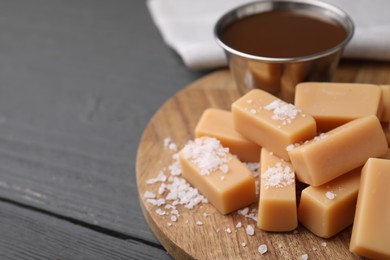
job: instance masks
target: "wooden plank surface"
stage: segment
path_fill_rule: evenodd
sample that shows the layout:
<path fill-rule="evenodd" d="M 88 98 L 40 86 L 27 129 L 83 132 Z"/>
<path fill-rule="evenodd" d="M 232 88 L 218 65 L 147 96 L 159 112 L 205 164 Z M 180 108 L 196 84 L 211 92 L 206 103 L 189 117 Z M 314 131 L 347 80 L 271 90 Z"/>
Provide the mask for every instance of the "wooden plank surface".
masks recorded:
<path fill-rule="evenodd" d="M 158 247 L 153 247 L 138 241 L 108 236 L 104 233 L 87 228 L 40 212 L 32 211 L 28 208 L 21 207 L 8 202 L 0 201 L 0 229 L 2 232 L 0 238 L 0 259 L 14 260 L 51 259 L 170 259 L 165 250 Z"/>
<path fill-rule="evenodd" d="M 358 257 L 349 252 L 349 244 L 351 228 L 346 229 L 334 238 L 325 240 L 316 236 L 301 226 L 295 232 L 281 233 L 263 232 L 257 228 L 254 236 L 247 235 L 244 229 L 235 227 L 240 221 L 244 227 L 256 223 L 236 213 L 223 216 L 210 204 L 199 206 L 194 209 L 187 209 L 182 206 L 178 206 L 180 217 L 178 221 L 172 222 L 169 214 L 163 215 L 158 214 L 158 209 L 164 210 L 163 206 L 159 207 L 149 203 L 143 195 L 148 191 L 158 194 L 159 185 L 147 185 L 147 180 L 156 178 L 159 172 L 167 168 L 172 162 L 172 152 L 164 148 L 164 140 L 169 137 L 178 145 L 179 149 L 189 140 L 194 138 L 194 129 L 201 115 L 206 108 L 215 107 L 229 110 L 232 102 L 242 95 L 236 86 L 228 70 L 221 70 L 213 73 L 196 81 L 167 101 L 154 116 L 145 131 L 140 143 L 137 159 L 137 178 L 140 198 L 145 217 L 154 232 L 161 242 L 175 258 L 216 259 L 255 259 L 259 257 L 258 248 L 261 244 L 267 244 L 269 251 L 262 257 L 266 259 L 297 259 L 305 254 L 314 259 L 357 259 Z M 390 83 L 390 68 L 389 64 L 344 62 L 333 79 L 339 82 L 368 82 L 380 84 Z M 183 234 L 187 234 L 192 239 L 184 239 Z M 326 248 L 321 246 L 322 242 L 328 243 Z M 228 227 L 233 233 L 224 232 Z M 202 221 L 202 225 L 197 225 L 198 221 Z M 250 208 L 257 208 L 256 203 Z M 156 198 L 164 198 L 163 194 Z M 169 176 L 169 170 L 164 173 Z M 205 212 L 208 217 L 202 217 Z M 240 244 L 246 243 L 245 247 Z"/>
<path fill-rule="evenodd" d="M 0 197 L 113 231 L 129 238 L 133 237 L 153 243 L 159 244 L 146 224 L 139 205 L 135 177 L 135 160 L 137 146 L 143 129 L 160 104 L 181 87 L 197 77 L 200 73 L 189 72 L 163 43 L 157 30 L 153 24 L 143 0 L 132 1 L 122 0 L 107 1 L 103 0 L 59 1 L 44 0 L 30 1 L 0 1 L 1 30 L 0 44 Z M 156 53 L 148 56 L 151 49 Z M 164 71 L 160 69 L 164 62 Z M 154 72 L 150 78 L 150 71 Z"/>

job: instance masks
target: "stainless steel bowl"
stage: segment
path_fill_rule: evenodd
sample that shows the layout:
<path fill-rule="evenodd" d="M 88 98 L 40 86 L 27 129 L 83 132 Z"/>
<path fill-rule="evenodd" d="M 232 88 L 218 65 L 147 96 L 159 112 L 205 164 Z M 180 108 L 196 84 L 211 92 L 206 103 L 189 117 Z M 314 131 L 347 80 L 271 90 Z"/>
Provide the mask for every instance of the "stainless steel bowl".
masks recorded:
<path fill-rule="evenodd" d="M 224 50 L 228 60 L 229 66 L 237 85 L 244 91 L 255 88 L 259 88 L 267 91 L 289 102 L 294 102 L 295 87 L 299 82 L 306 81 L 329 81 L 339 62 L 343 50 L 346 45 L 352 38 L 354 31 L 354 24 L 351 18 L 342 10 L 334 6 L 321 1 L 313 0 L 266 0 L 264 1 L 257 1 L 240 6 L 226 13 L 218 20 L 214 28 L 214 32 L 217 42 Z M 247 16 L 274 10 L 302 10 L 334 20 L 344 27 L 347 33 L 346 37 L 341 43 L 334 47 L 321 52 L 306 56 L 299 57 L 283 58 L 263 57 L 241 52 L 231 47 L 222 41 L 220 37 L 222 31 L 230 24 Z"/>

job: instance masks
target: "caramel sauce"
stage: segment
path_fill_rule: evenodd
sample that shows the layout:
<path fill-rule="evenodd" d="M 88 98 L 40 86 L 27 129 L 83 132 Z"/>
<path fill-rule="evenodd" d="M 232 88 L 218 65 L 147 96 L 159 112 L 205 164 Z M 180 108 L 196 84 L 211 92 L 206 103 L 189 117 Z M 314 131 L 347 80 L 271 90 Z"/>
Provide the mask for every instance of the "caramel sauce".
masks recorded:
<path fill-rule="evenodd" d="M 328 50 L 338 45 L 347 37 L 347 33 L 344 27 L 335 21 L 328 18 L 324 18 L 319 15 L 315 16 L 303 11 L 279 10 L 272 11 L 251 15 L 236 21 L 227 26 L 221 33 L 221 40 L 230 47 L 244 53 L 263 57 L 282 58 L 287 58 L 307 56 Z"/>

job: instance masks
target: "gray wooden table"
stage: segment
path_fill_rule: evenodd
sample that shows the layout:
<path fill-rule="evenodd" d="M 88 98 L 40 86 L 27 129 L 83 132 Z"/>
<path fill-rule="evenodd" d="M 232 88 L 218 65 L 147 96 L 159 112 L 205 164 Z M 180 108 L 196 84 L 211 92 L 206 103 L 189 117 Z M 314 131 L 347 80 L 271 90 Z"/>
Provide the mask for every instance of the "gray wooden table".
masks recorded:
<path fill-rule="evenodd" d="M 183 87 L 207 72 L 190 72 L 175 53 L 165 45 L 151 19 L 144 0 L 1 0 L 0 5 L 0 259 L 170 259 L 164 249 L 150 231 L 140 210 L 135 175 L 135 158 L 140 135 L 151 117 L 163 102 Z"/>

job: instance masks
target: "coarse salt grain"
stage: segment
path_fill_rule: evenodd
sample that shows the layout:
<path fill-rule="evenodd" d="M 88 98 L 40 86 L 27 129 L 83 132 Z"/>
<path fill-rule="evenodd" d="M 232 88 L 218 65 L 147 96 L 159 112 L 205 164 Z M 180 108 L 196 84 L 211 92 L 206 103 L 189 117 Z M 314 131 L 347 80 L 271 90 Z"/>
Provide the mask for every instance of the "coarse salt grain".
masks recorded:
<path fill-rule="evenodd" d="M 159 175 L 155 178 L 149 179 L 146 181 L 146 184 L 151 185 L 149 184 L 153 184 L 159 182 L 165 182 L 167 179 L 166 175 L 162 172 L 164 171 L 161 171 L 157 174 Z"/>
<path fill-rule="evenodd" d="M 317 141 L 325 139 L 329 136 L 328 135 L 324 133 L 321 133 L 321 134 L 315 137 L 314 136 L 314 141 Z"/>
<path fill-rule="evenodd" d="M 242 223 L 240 222 L 239 221 L 236 225 L 236 228 L 241 228 L 242 227 Z"/>
<path fill-rule="evenodd" d="M 147 191 L 144 193 L 144 198 L 151 199 L 157 198 L 156 197 L 156 196 L 153 192 Z"/>
<path fill-rule="evenodd" d="M 327 242 L 322 242 L 321 245 L 322 247 L 326 247 L 327 246 Z"/>
<path fill-rule="evenodd" d="M 238 213 L 239 214 L 243 216 L 247 215 L 249 212 L 249 207 L 247 207 L 243 209 L 237 211 Z"/>
<path fill-rule="evenodd" d="M 331 200 L 335 199 L 336 195 L 337 194 L 332 193 L 334 192 L 328 191 L 327 191 L 325 195 L 329 200 Z"/>
<path fill-rule="evenodd" d="M 168 137 L 163 140 L 164 144 L 164 148 L 167 149 L 174 151 L 177 151 L 177 146 L 170 137 Z"/>
<path fill-rule="evenodd" d="M 264 254 L 268 251 L 267 245 L 263 244 L 261 244 L 258 248 L 258 252 L 263 255 Z"/>
<path fill-rule="evenodd" d="M 166 211 L 163 210 L 159 208 L 157 208 L 155 212 L 159 215 L 161 216 L 166 215 Z"/>
<path fill-rule="evenodd" d="M 182 151 L 185 158 L 189 160 L 197 166 L 201 175 L 207 175 L 218 170 L 223 171 L 221 172 L 226 173 L 229 171 L 228 164 L 231 158 L 229 155 L 229 149 L 222 146 L 216 138 L 205 137 L 203 138 L 197 138 L 193 141 L 189 141 L 185 146 Z"/>
<path fill-rule="evenodd" d="M 161 198 L 159 199 L 147 199 L 146 201 L 151 204 L 155 206 L 160 206 L 165 204 L 165 199 Z"/>
<path fill-rule="evenodd" d="M 178 221 L 177 220 L 177 216 L 173 215 L 171 217 L 171 221 L 174 222 Z"/>
<path fill-rule="evenodd" d="M 304 254 L 301 256 L 301 260 L 308 260 L 308 254 Z"/>
<path fill-rule="evenodd" d="M 253 236 L 255 233 L 255 231 L 252 225 L 248 225 L 246 228 L 246 233 L 251 236 Z"/>
<path fill-rule="evenodd" d="M 241 243 L 242 247 L 246 247 L 247 244 L 244 242 Z"/>
<path fill-rule="evenodd" d="M 286 166 L 284 167 L 283 168 L 282 163 L 278 162 L 274 167 L 269 167 L 264 173 L 261 177 L 261 179 L 264 184 L 265 189 L 267 189 L 270 187 L 284 187 L 293 184 L 295 176 L 293 171 L 292 171 L 290 167 Z"/>
<path fill-rule="evenodd" d="M 230 228 L 226 228 L 225 231 L 225 232 L 230 234 L 232 232 Z"/>
<path fill-rule="evenodd" d="M 201 221 L 196 221 L 196 225 L 203 225 L 203 222 Z"/>
<path fill-rule="evenodd" d="M 275 120 L 282 121 L 283 124 L 290 124 L 298 115 L 302 113 L 302 111 L 294 106 L 294 105 L 287 103 L 279 99 L 277 99 L 264 107 L 265 110 L 272 111 L 273 115 L 272 114 L 272 119 Z"/>
<path fill-rule="evenodd" d="M 289 151 L 287 152 L 291 151 L 297 147 L 301 145 L 298 143 L 295 144 L 290 144 L 286 147 L 286 151 Z"/>

